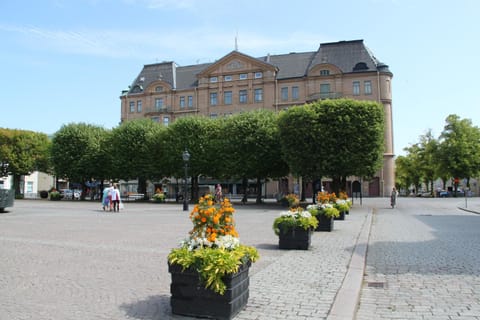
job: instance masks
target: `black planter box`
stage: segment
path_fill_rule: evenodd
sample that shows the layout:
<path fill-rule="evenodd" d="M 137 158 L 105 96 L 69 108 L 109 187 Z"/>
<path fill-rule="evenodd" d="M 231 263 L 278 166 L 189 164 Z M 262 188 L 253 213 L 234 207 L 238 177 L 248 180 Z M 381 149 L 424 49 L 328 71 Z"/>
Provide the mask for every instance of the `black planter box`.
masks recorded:
<path fill-rule="evenodd" d="M 279 240 L 279 249 L 289 249 L 308 250 L 311 242 L 311 236 L 312 230 L 308 229 L 306 230 L 300 227 L 299 227 L 285 231 L 280 227 Z"/>
<path fill-rule="evenodd" d="M 318 225 L 315 231 L 326 231 L 330 232 L 333 230 L 334 224 L 334 219 L 333 217 L 329 218 L 323 215 L 318 215 L 316 216 L 318 223 Z"/>
<path fill-rule="evenodd" d="M 223 296 L 210 289 L 206 289 L 203 283 L 201 283 L 199 275 L 197 271 L 191 268 L 182 271 L 182 266 L 175 264 L 169 264 L 169 270 L 172 278 L 171 289 L 171 302 L 172 313 L 181 315 L 205 318 L 211 318 L 223 320 L 230 320 L 242 310 L 246 306 L 249 295 L 249 280 L 248 271 L 251 263 L 240 266 L 238 272 L 230 275 L 226 275 L 223 279 L 227 287 Z"/>
<path fill-rule="evenodd" d="M 339 216 L 334 218 L 334 220 L 345 220 L 345 212 L 343 211 L 341 212 L 340 212 Z"/>

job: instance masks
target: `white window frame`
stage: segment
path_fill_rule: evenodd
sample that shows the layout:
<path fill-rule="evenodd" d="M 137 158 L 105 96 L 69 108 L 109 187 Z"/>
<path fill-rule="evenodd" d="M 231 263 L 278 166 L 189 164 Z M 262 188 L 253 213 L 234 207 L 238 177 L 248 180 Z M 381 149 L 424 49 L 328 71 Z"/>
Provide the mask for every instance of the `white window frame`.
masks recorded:
<path fill-rule="evenodd" d="M 364 81 L 364 91 L 365 95 L 371 95 L 372 93 L 372 82 L 371 80 L 368 80 Z"/>
<path fill-rule="evenodd" d="M 352 84 L 352 94 L 355 96 L 360 95 L 360 81 L 353 81 Z"/>
<path fill-rule="evenodd" d="M 254 101 L 255 103 L 262 102 L 263 100 L 263 90 L 262 88 L 258 88 L 254 90 Z"/>

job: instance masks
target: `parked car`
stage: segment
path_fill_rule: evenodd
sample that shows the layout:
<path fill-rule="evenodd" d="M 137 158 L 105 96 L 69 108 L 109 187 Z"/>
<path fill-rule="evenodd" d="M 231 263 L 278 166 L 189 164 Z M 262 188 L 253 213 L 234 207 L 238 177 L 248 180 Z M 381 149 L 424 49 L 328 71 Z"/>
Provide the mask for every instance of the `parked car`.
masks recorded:
<path fill-rule="evenodd" d="M 79 200 L 80 198 L 80 190 L 65 189 L 61 189 L 60 192 L 61 197 L 62 199 Z"/>
<path fill-rule="evenodd" d="M 439 197 L 443 198 L 447 197 L 451 197 L 455 196 L 455 191 L 447 191 L 443 190 L 439 192 Z M 465 195 L 464 191 L 460 189 L 458 189 L 456 195 L 458 197 L 464 197 Z"/>

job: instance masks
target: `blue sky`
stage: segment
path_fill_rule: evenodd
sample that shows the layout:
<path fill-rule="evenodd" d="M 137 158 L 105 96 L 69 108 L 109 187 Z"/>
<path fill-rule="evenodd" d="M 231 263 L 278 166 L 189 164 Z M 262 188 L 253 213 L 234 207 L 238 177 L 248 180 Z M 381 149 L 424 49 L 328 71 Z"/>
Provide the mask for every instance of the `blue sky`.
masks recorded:
<path fill-rule="evenodd" d="M 480 75 L 480 24 L 479 20 L 480 2 L 475 0 L 446 1 L 442 0 L 341 0 L 337 1 L 311 0 L 288 2 L 273 0 L 115 0 L 18 0 L 0 2 L 0 127 L 30 130 L 53 134 L 64 124 L 83 122 L 110 128 L 116 127 L 120 120 L 120 94 L 134 79 L 145 64 L 172 60 L 181 65 L 212 62 L 234 50 L 237 35 L 239 51 L 254 57 L 292 52 L 316 51 L 320 43 L 362 39 L 379 60 L 389 65 L 394 77 L 392 84 L 393 94 L 394 145 L 396 154 L 404 154 L 403 148 L 418 141 L 419 136 L 431 129 L 437 138 L 449 113 L 471 119 L 474 125 L 480 126 L 480 110 L 476 93 L 479 88 L 477 79 Z"/>

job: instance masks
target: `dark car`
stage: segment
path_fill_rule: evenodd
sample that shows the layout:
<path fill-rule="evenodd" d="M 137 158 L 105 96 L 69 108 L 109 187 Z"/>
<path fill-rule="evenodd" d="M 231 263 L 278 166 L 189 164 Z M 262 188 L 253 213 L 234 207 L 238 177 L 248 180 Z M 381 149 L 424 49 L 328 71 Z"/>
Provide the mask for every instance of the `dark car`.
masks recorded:
<path fill-rule="evenodd" d="M 440 191 L 439 196 L 443 198 L 448 197 L 454 197 L 455 195 L 455 191 L 446 191 L 442 190 L 444 191 Z M 460 189 L 458 189 L 456 193 L 456 196 L 459 197 L 464 197 L 465 195 L 464 191 Z"/>

